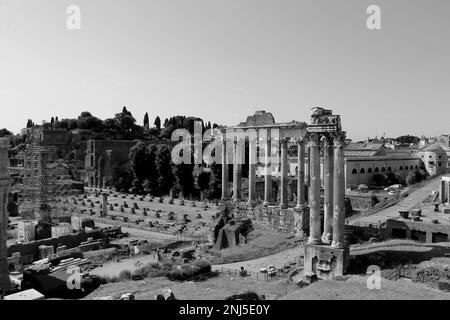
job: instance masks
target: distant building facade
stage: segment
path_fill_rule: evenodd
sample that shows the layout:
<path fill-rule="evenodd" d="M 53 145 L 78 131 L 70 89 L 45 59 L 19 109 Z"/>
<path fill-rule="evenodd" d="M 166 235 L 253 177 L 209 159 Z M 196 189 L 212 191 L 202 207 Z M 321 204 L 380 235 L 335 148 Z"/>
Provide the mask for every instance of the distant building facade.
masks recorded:
<path fill-rule="evenodd" d="M 363 184 L 370 186 L 374 184 L 374 174 L 386 174 L 390 172 L 400 175 L 404 180 L 410 172 L 424 168 L 420 158 L 411 154 L 410 149 L 391 150 L 387 149 L 382 143 L 349 143 L 345 150 L 345 165 L 346 187 L 356 186 Z"/>
<path fill-rule="evenodd" d="M 125 164 L 129 161 L 129 153 L 132 146 L 136 144 L 136 141 L 132 140 L 88 140 L 87 144 L 85 162 L 85 184 L 92 187 L 104 187 L 113 177 L 113 173 L 114 166 L 119 166 Z"/>
<path fill-rule="evenodd" d="M 448 172 L 449 168 L 449 164 L 448 162 L 450 151 L 450 147 L 446 146 L 446 144 L 441 142 L 436 142 L 419 150 L 419 157 L 423 163 L 427 171 L 431 176 L 444 174 Z"/>

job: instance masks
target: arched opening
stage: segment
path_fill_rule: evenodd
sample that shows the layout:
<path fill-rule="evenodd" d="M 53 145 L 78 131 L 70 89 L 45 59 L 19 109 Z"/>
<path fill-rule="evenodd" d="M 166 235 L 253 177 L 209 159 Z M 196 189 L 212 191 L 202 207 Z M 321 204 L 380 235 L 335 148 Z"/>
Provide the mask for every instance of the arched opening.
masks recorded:
<path fill-rule="evenodd" d="M 378 167 L 375 167 L 374 172 L 376 173 L 380 172 L 379 171 Z"/>
<path fill-rule="evenodd" d="M 357 170 L 355 167 L 352 171 L 352 174 L 357 174 Z"/>
<path fill-rule="evenodd" d="M 390 172 L 392 171 L 391 167 L 388 167 L 387 171 Z"/>
<path fill-rule="evenodd" d="M 381 170 L 381 172 L 385 172 L 386 171 L 385 167 L 382 167 Z"/>
<path fill-rule="evenodd" d="M 368 168 L 367 174 L 368 173 L 372 173 L 372 168 Z"/>
<path fill-rule="evenodd" d="M 411 164 L 410 169 L 411 170 L 413 170 L 413 166 Z"/>
<path fill-rule="evenodd" d="M 416 164 L 415 169 L 418 170 L 418 166 Z"/>
<path fill-rule="evenodd" d="M 363 168 L 360 169 L 360 174 L 365 174 L 365 169 Z"/>
<path fill-rule="evenodd" d="M 399 171 L 403 171 L 403 166 L 400 166 L 399 169 Z"/>

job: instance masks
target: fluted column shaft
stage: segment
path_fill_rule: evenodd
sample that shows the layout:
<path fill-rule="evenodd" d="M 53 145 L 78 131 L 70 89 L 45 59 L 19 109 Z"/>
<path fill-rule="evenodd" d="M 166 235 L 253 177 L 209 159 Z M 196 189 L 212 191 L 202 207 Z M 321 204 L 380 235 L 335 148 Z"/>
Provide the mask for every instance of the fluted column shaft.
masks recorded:
<path fill-rule="evenodd" d="M 222 200 L 226 200 L 229 198 L 228 187 L 228 170 L 226 142 L 225 133 L 223 133 L 222 144 L 222 153 L 221 157 L 222 165 L 222 197 L 221 195 Z"/>
<path fill-rule="evenodd" d="M 344 153 L 345 133 L 341 133 L 336 136 L 334 143 L 334 194 L 333 198 L 334 202 L 333 223 L 333 237 L 332 246 L 338 248 L 345 248 L 345 182 Z"/>
<path fill-rule="evenodd" d="M 249 184 L 248 191 L 249 195 L 248 202 L 251 203 L 256 200 L 256 179 L 255 175 L 257 159 L 257 154 L 256 143 L 255 139 L 250 138 L 249 141 L 249 175 L 248 173 L 249 179 L 248 178 Z"/>
<path fill-rule="evenodd" d="M 281 184 L 280 207 L 283 208 L 287 208 L 288 206 L 288 185 L 287 187 L 288 181 L 288 159 L 287 158 L 288 141 L 285 137 L 281 141 Z"/>
<path fill-rule="evenodd" d="M 309 238 L 308 243 L 313 244 L 321 244 L 321 213 L 320 208 L 321 204 L 320 189 L 321 184 L 320 177 L 320 142 L 318 133 L 312 133 L 310 136 L 309 151 L 310 149 L 310 186 L 309 190 L 310 210 L 310 234 Z"/>
<path fill-rule="evenodd" d="M 265 142 L 265 162 L 264 183 L 265 187 L 264 194 L 264 205 L 269 205 L 272 201 L 272 179 L 271 158 L 271 140 L 269 134 Z"/>
<path fill-rule="evenodd" d="M 333 198 L 334 194 L 333 190 L 334 186 L 334 155 L 333 140 L 329 137 L 325 137 L 324 142 L 324 166 L 323 164 L 324 172 L 324 231 L 322 237 L 322 242 L 329 244 L 331 244 L 332 240 L 333 224 Z"/>
<path fill-rule="evenodd" d="M 301 209 L 305 207 L 305 199 L 306 201 L 305 192 L 305 144 L 303 140 L 304 139 L 298 139 L 297 142 L 298 153 L 297 172 L 297 203 L 296 207 L 297 209 Z"/>
<path fill-rule="evenodd" d="M 447 190 L 446 188 L 447 194 L 447 203 L 450 203 L 450 181 L 448 181 L 447 184 Z"/>
<path fill-rule="evenodd" d="M 241 149 L 237 141 L 235 141 L 234 144 L 234 153 L 233 174 L 233 197 L 234 201 L 238 201 L 241 200 L 241 196 L 242 190 L 241 186 L 242 172 L 241 153 Z"/>

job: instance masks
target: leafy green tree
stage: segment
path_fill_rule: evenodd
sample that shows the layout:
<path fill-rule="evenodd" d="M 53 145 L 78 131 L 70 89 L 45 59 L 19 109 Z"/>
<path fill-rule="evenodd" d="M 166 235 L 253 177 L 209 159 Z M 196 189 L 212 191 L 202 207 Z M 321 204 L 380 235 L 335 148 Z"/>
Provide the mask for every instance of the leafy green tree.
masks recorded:
<path fill-rule="evenodd" d="M 143 193 L 143 181 L 149 177 L 148 166 L 147 147 L 144 142 L 139 142 L 130 149 L 129 157 L 130 161 L 130 168 L 133 174 L 133 192 L 138 193 Z"/>
<path fill-rule="evenodd" d="M 155 127 L 159 130 L 161 130 L 161 121 L 159 116 L 158 115 L 155 119 L 154 123 Z"/>
<path fill-rule="evenodd" d="M 5 128 L 1 128 L 3 129 L 0 129 L 0 137 L 2 137 L 11 136 L 12 134 L 12 132 L 11 132 Z"/>
<path fill-rule="evenodd" d="M 149 129 L 149 116 L 147 112 L 146 112 L 144 116 L 143 124 L 144 128 Z"/>
<path fill-rule="evenodd" d="M 210 182 L 211 178 L 211 173 L 206 171 L 202 171 L 198 176 L 197 179 L 197 183 L 200 189 L 201 195 L 201 199 L 203 200 L 205 192 L 206 190 L 206 193 L 209 193 Z"/>
<path fill-rule="evenodd" d="M 129 191 L 132 186 L 133 179 L 133 175 L 131 171 L 128 163 L 124 164 L 118 163 L 113 163 L 112 166 L 112 171 L 113 173 L 111 181 L 109 183 L 113 185 L 119 192 L 129 192 Z"/>
<path fill-rule="evenodd" d="M 158 171 L 156 165 L 156 159 L 158 148 L 155 144 L 148 145 L 146 150 L 147 158 L 147 165 L 148 175 L 144 181 L 143 184 L 144 191 L 153 195 L 158 195 L 158 177 L 159 179 Z"/>
<path fill-rule="evenodd" d="M 221 197 L 221 193 L 222 173 L 222 165 L 220 164 L 214 163 L 210 166 L 211 169 L 211 173 L 209 189 L 208 196 L 209 199 L 217 199 Z"/>
<path fill-rule="evenodd" d="M 102 120 L 94 116 L 89 112 L 86 111 L 81 113 L 77 120 L 77 128 L 85 130 L 89 130 L 97 132 L 101 131 L 103 128 L 103 122 Z"/>
<path fill-rule="evenodd" d="M 161 195 L 168 194 L 173 185 L 173 178 L 172 167 L 171 152 L 168 146 L 164 145 L 159 145 L 156 155 L 156 169 L 158 173 L 157 184 L 158 182 L 158 193 Z"/>
<path fill-rule="evenodd" d="M 173 193 L 179 193 L 181 197 L 185 198 L 191 194 L 194 189 L 194 164 L 193 153 L 191 156 L 191 160 L 190 164 L 183 163 L 179 164 L 174 164 L 172 167 L 174 179 L 174 190 L 177 191 Z"/>
<path fill-rule="evenodd" d="M 114 119 L 121 133 L 125 135 L 125 138 L 136 138 L 132 135 L 137 132 L 136 120 L 132 115 L 126 108 L 127 107 L 123 107 L 123 109 L 121 113 L 116 114 Z"/>

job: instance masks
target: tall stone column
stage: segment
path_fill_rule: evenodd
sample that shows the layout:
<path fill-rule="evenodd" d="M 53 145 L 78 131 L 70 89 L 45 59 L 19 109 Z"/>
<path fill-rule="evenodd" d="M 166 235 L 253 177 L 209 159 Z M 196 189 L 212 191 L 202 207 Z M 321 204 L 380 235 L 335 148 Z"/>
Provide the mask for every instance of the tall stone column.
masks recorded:
<path fill-rule="evenodd" d="M 324 231 L 322 237 L 322 242 L 327 244 L 331 244 L 332 240 L 333 220 L 333 200 L 334 192 L 333 194 L 334 180 L 334 154 L 333 141 L 331 137 L 327 136 L 324 140 L 324 166 L 323 164 L 324 172 Z"/>
<path fill-rule="evenodd" d="M 447 203 L 450 204 L 450 181 L 447 181 Z"/>
<path fill-rule="evenodd" d="M 271 157 L 271 145 L 270 132 L 268 132 L 268 134 L 267 138 L 265 142 L 265 165 L 264 180 L 265 184 L 264 197 L 264 205 L 269 205 L 272 201 L 272 178 Z"/>
<path fill-rule="evenodd" d="M 248 185 L 249 185 L 248 190 L 249 198 L 248 196 L 248 201 L 249 203 L 253 203 L 256 199 L 256 177 L 255 175 L 257 159 L 257 140 L 250 137 L 249 140 L 249 164 Z"/>
<path fill-rule="evenodd" d="M 305 145 L 304 140 L 301 138 L 297 140 L 298 155 L 297 174 L 297 202 L 296 209 L 302 209 L 306 206 L 305 201 L 306 200 L 305 193 Z"/>
<path fill-rule="evenodd" d="M 241 186 L 242 174 L 241 151 L 241 149 L 237 140 L 235 140 L 234 143 L 234 153 L 233 174 L 233 201 L 237 201 L 241 200 L 241 196 L 242 190 Z"/>
<path fill-rule="evenodd" d="M 10 181 L 7 169 L 9 165 L 8 154 L 9 144 L 9 140 L 4 138 L 0 138 L 0 297 L 10 288 L 10 282 L 7 258 L 7 236 L 8 216 L 7 206 L 8 196 L 10 189 Z"/>
<path fill-rule="evenodd" d="M 222 152 L 221 156 L 222 166 L 222 194 L 221 198 L 225 201 L 229 198 L 228 187 L 228 169 L 227 154 L 226 141 L 225 132 L 223 132 L 222 135 Z"/>
<path fill-rule="evenodd" d="M 308 242 L 310 244 L 321 244 L 321 210 L 320 212 L 321 205 L 320 186 L 321 188 L 320 173 L 320 135 L 317 133 L 311 133 L 310 136 L 310 141 L 309 145 L 310 153 L 310 186 L 309 190 L 310 210 L 310 234 Z"/>
<path fill-rule="evenodd" d="M 332 247 L 339 248 L 345 248 L 345 175 L 344 151 L 345 137 L 345 133 L 339 133 L 335 138 L 334 145 L 334 194 L 333 198 L 334 202 L 333 221 L 333 236 Z"/>
<path fill-rule="evenodd" d="M 283 209 L 288 207 L 288 169 L 288 138 L 282 138 L 281 141 L 281 182 L 280 207 Z"/>
<path fill-rule="evenodd" d="M 311 150 L 312 149 L 308 148 L 307 153 L 307 170 L 305 178 L 306 178 L 306 184 L 308 187 L 309 189 L 310 185 L 310 175 L 311 169 L 310 164 L 311 154 Z"/>

